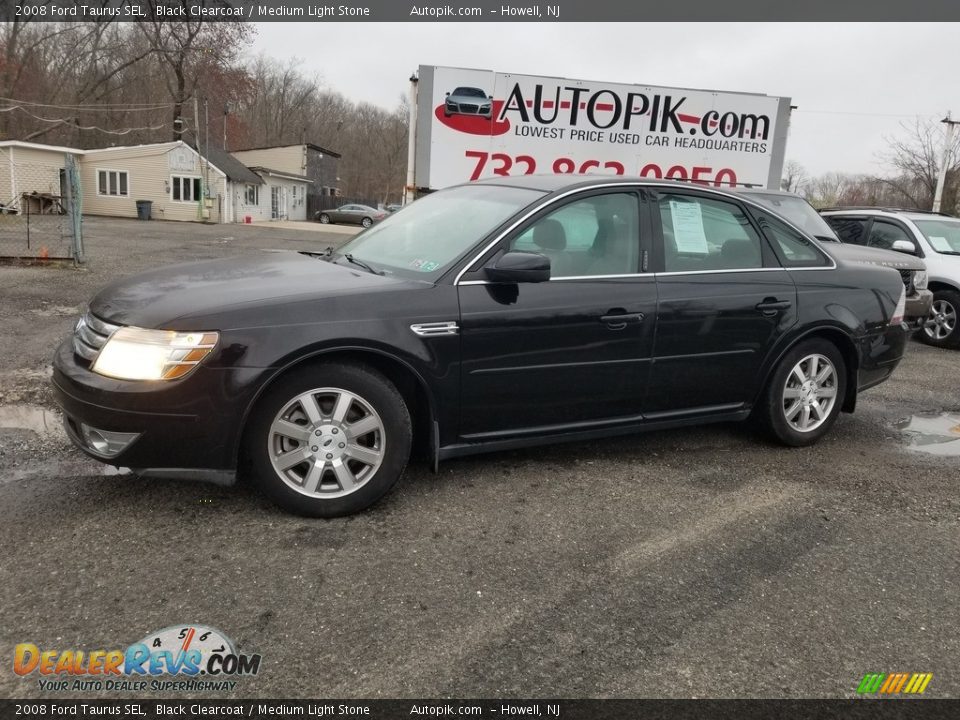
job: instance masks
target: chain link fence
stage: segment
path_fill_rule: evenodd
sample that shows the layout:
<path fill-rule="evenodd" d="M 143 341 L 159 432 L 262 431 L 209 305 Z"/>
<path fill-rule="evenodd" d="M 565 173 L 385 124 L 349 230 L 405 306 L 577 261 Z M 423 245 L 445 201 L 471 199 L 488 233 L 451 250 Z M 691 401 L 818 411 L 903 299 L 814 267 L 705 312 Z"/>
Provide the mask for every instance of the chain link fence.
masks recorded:
<path fill-rule="evenodd" d="M 0 153 L 0 258 L 17 259 L 68 259 L 77 262 L 83 261 L 80 176 L 76 159 L 73 154 L 41 153 L 16 147 L 7 147 Z"/>

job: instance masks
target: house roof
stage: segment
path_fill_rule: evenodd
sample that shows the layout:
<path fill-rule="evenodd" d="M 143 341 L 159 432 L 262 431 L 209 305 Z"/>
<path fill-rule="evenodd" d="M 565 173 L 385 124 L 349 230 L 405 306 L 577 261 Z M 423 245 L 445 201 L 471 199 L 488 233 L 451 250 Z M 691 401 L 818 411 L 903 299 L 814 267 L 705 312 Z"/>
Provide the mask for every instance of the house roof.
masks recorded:
<path fill-rule="evenodd" d="M 275 149 L 298 146 L 304 146 L 322 153 L 329 155 L 338 159 L 342 157 L 341 154 L 312 143 L 290 143 L 286 144 L 251 147 L 237 149 L 236 152 L 240 152 L 254 150 L 264 150 Z"/>
<path fill-rule="evenodd" d="M 223 172 L 230 181 L 241 183 L 258 185 L 263 183 L 262 179 L 229 153 L 213 146 L 206 148 L 206 156 L 209 161 Z"/>
<path fill-rule="evenodd" d="M 60 146 L 54 146 L 15 140 L 0 141 L 0 147 L 20 147 L 30 149 L 43 150 L 82 155 L 86 151 L 79 149 Z"/>
<path fill-rule="evenodd" d="M 264 174 L 285 179 L 308 183 L 311 183 L 315 182 L 310 178 L 283 171 L 257 166 L 251 166 L 250 170 L 260 174 Z"/>

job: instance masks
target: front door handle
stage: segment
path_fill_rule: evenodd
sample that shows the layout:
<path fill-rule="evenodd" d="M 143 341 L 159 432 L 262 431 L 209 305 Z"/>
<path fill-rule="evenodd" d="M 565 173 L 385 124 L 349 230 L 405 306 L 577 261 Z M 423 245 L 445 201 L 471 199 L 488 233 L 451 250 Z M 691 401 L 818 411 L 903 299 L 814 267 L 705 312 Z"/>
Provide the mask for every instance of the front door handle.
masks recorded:
<path fill-rule="evenodd" d="M 793 306 L 791 301 L 781 301 L 774 298 L 765 298 L 762 302 L 756 305 L 755 309 L 759 311 L 766 316 L 773 316 L 784 310 L 788 309 Z"/>
<path fill-rule="evenodd" d="M 638 322 L 643 320 L 645 316 L 644 313 L 639 312 L 635 313 L 630 313 L 610 314 L 601 316 L 600 320 L 611 330 L 621 330 L 625 328 L 629 322 L 636 320 Z"/>

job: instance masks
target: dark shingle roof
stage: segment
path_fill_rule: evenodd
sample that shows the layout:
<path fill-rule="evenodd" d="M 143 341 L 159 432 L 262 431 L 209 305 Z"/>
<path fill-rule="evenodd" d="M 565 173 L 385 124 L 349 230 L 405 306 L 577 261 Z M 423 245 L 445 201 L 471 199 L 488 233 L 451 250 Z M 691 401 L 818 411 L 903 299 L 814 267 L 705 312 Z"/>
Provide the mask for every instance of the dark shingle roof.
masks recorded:
<path fill-rule="evenodd" d="M 263 184 L 262 180 L 259 176 L 230 154 L 218 148 L 211 146 L 206 151 L 206 157 L 212 164 L 221 170 L 227 175 L 228 179 L 234 182 L 250 184 Z"/>

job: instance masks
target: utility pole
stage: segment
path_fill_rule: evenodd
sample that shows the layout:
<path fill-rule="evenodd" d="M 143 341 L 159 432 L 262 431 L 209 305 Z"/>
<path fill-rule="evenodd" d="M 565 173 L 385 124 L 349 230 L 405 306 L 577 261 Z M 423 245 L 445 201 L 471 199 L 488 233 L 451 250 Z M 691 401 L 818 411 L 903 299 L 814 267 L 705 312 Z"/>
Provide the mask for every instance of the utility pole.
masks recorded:
<path fill-rule="evenodd" d="M 418 76 L 415 70 L 409 78 L 410 85 L 409 94 L 409 120 L 407 166 L 407 173 L 406 184 L 404 188 L 403 204 L 407 205 L 416 199 L 416 175 L 415 171 L 416 147 L 418 88 Z"/>
<path fill-rule="evenodd" d="M 942 160 L 937 182 L 932 210 L 935 212 L 940 212 L 942 195 L 946 177 L 947 170 L 950 164 L 953 139 L 954 127 L 960 123 L 958 120 L 952 120 L 950 112 L 948 112 L 946 117 L 941 122 L 947 125 L 945 142 Z"/>
<path fill-rule="evenodd" d="M 205 122 L 205 131 L 204 156 L 208 158 L 209 149 L 209 118 L 208 103 L 206 98 L 204 102 Z M 203 197 L 206 198 L 208 192 L 209 174 L 209 160 L 207 160 L 205 164 L 204 179 L 203 181 L 204 185 Z"/>
<path fill-rule="evenodd" d="M 194 119 L 195 123 L 194 128 L 194 137 L 197 148 L 199 154 L 199 108 L 198 97 L 195 95 L 193 99 L 194 111 Z"/>

